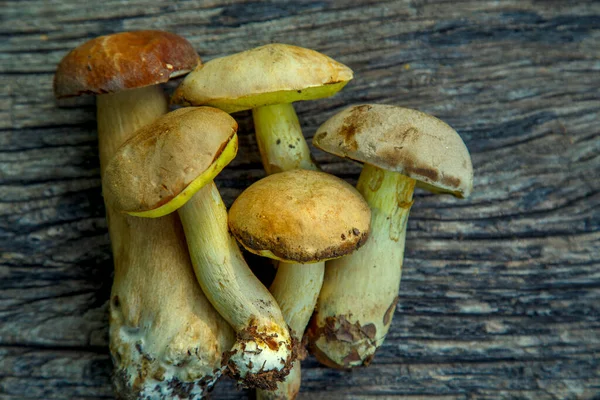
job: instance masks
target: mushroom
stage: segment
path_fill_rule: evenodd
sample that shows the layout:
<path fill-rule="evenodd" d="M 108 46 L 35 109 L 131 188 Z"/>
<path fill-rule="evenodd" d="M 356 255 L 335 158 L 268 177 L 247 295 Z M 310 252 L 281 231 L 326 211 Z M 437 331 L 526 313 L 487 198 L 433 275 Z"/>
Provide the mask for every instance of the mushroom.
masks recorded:
<path fill-rule="evenodd" d="M 353 76 L 352 71 L 346 66 L 318 52 L 309 49 L 283 44 L 270 44 L 225 57 L 214 59 L 199 67 L 189 74 L 175 92 L 172 98 L 173 103 L 184 105 L 206 105 L 219 108 L 230 113 L 252 109 L 257 140 L 264 168 L 268 174 L 299 168 L 308 169 L 317 169 L 305 140 L 295 111 L 291 102 L 316 99 L 331 96 L 343 88 Z"/>
<path fill-rule="evenodd" d="M 237 341 L 223 360 L 229 374 L 246 386 L 274 390 L 277 381 L 287 375 L 294 358 L 292 341 L 280 310 L 270 293 L 251 272 L 227 227 L 227 210 L 212 179 L 235 157 L 237 150 L 237 123 L 226 112 L 210 107 L 192 107 L 178 109 L 160 118 L 153 124 L 142 129 L 119 149 L 107 167 L 103 183 L 115 209 L 140 217 L 157 218 L 178 210 L 184 230 L 197 278 L 205 294 L 216 309 L 233 327 L 237 334 Z"/>
<path fill-rule="evenodd" d="M 198 398 L 218 379 L 222 352 L 233 344 L 233 331 L 208 302 L 195 279 L 179 220 L 174 216 L 152 220 L 133 218 L 117 212 L 107 204 L 106 211 L 115 267 L 115 273 L 110 304 L 110 349 L 115 369 L 114 378 L 117 398 Z M 59 64 L 54 80 L 54 94 L 59 98 L 90 94 L 97 95 L 98 134 L 101 175 L 118 147 L 133 135 L 136 130 L 151 123 L 169 110 L 166 98 L 159 84 L 193 69 L 200 61 L 193 47 L 182 37 L 163 31 L 136 31 L 98 37 L 87 42 L 68 53 Z"/>
<path fill-rule="evenodd" d="M 364 166 L 356 188 L 365 198 L 372 210 L 370 240 L 354 254 L 326 263 L 324 282 L 308 332 L 311 349 L 320 362 L 331 367 L 344 368 L 366 365 L 371 361 L 377 348 L 381 345 L 389 329 L 398 299 L 407 222 L 415 185 L 418 180 L 426 188 L 466 198 L 472 190 L 473 172 L 469 152 L 457 132 L 439 119 L 418 111 L 387 105 L 361 105 L 348 108 L 330 118 L 317 130 L 313 142 L 316 147 L 336 155 L 363 162 Z"/>
<path fill-rule="evenodd" d="M 360 194 L 352 186 L 340 179 L 326 173 L 306 170 L 294 170 L 271 175 L 254 183 L 235 200 L 229 212 L 229 227 L 234 237 L 250 252 L 281 261 L 271 290 L 297 343 L 301 342 L 304 331 L 313 312 L 323 280 L 325 260 L 336 258 L 348 254 L 363 245 L 368 237 L 371 213 L 369 207 Z M 286 380 L 278 385 L 277 390 L 272 392 L 257 391 L 257 399 L 294 399 L 298 393 L 301 381 L 300 362 L 296 361 Z"/>

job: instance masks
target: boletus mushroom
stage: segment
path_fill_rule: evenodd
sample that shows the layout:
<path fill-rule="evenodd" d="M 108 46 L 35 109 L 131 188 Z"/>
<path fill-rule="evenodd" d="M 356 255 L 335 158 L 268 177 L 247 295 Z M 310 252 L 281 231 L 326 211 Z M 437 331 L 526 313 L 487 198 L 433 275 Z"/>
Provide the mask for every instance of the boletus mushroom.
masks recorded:
<path fill-rule="evenodd" d="M 235 240 L 229 233 L 226 208 L 212 179 L 235 157 L 237 150 L 237 122 L 225 112 L 211 107 L 182 108 L 165 115 L 141 130 L 118 150 L 107 167 L 103 181 L 107 195 L 116 209 L 138 217 L 158 218 L 177 210 L 182 222 L 196 276 L 205 294 L 216 309 L 232 326 L 237 333 L 237 340 L 223 361 L 227 372 L 245 386 L 271 389 L 287 375 L 294 359 L 293 344 L 279 307 L 269 292 L 253 274 L 247 265 Z"/>
<path fill-rule="evenodd" d="M 292 103 L 296 101 L 317 99 L 332 96 L 344 87 L 353 77 L 352 69 L 318 52 L 309 49 L 283 44 L 269 44 L 260 47 L 225 57 L 214 59 L 200 66 L 190 73 L 177 89 L 172 98 L 172 103 L 196 106 L 205 105 L 219 108 L 230 113 L 252 109 L 257 140 L 264 168 L 268 174 L 300 168 L 305 169 L 318 169 L 311 156 Z"/>
<path fill-rule="evenodd" d="M 175 215 L 155 220 L 134 218 L 116 211 L 107 203 L 106 210 L 115 269 L 110 305 L 110 350 L 114 364 L 114 380 L 117 398 L 197 398 L 209 389 L 218 377 L 223 352 L 231 347 L 234 340 L 232 329 L 213 308 L 204 295 L 195 278 L 180 222 Z M 196 51 L 184 38 L 163 31 L 137 31 L 98 37 L 83 44 L 67 54 L 59 64 L 54 80 L 54 94 L 59 98 L 90 94 L 96 95 L 101 175 L 117 149 L 139 129 L 153 122 L 168 111 L 168 102 L 159 84 L 191 71 L 200 61 Z"/>
<path fill-rule="evenodd" d="M 323 280 L 325 261 L 346 255 L 363 245 L 368 237 L 371 213 L 368 205 L 359 193 L 350 185 L 337 177 L 321 172 L 306 170 L 294 170 L 271 175 L 254 183 L 235 200 L 229 212 L 229 228 L 234 237 L 250 252 L 280 261 L 277 274 L 270 290 L 280 307 L 293 336 L 299 344 L 314 309 Z M 296 361 L 286 380 L 279 384 L 276 391 L 257 391 L 257 399 L 292 399 L 296 397 L 301 383 L 300 361 Z"/>
<path fill-rule="evenodd" d="M 335 115 L 319 127 L 312 142 L 316 147 L 336 155 L 365 163 L 356 188 L 368 202 L 372 212 L 370 240 L 360 249 L 347 257 L 329 261 L 326 265 L 324 282 L 308 332 L 311 349 L 320 362 L 331 367 L 348 368 L 368 364 L 388 332 L 396 306 L 401 275 L 408 213 L 413 203 L 413 191 L 416 183 L 421 182 L 423 186 L 436 192 L 449 193 L 457 197 L 467 197 L 472 190 L 473 172 L 469 152 L 457 132 L 439 119 L 418 111 L 387 105 L 361 105 L 348 108 Z"/>

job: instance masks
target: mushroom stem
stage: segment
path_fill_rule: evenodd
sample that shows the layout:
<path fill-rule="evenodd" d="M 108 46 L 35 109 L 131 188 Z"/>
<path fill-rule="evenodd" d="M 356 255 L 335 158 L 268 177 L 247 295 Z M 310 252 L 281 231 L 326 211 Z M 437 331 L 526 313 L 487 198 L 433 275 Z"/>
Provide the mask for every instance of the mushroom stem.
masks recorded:
<path fill-rule="evenodd" d="M 204 292 L 217 310 L 232 326 L 237 333 L 237 341 L 224 361 L 227 365 L 228 372 L 247 386 L 271 390 L 289 373 L 289 369 L 295 357 L 292 340 L 287 329 L 285 321 L 275 300 L 248 267 L 235 240 L 229 233 L 227 219 L 227 211 L 215 184 L 211 182 L 198 191 L 179 211 L 197 278 Z"/>
<path fill-rule="evenodd" d="M 145 87 L 96 96 L 100 166 L 102 171 L 120 146 L 133 135 L 140 128 L 151 123 L 156 119 L 168 111 L 168 103 L 163 91 L 158 84 Z"/>
<path fill-rule="evenodd" d="M 302 132 L 293 104 L 288 103 L 258 107 L 252 110 L 257 141 L 263 165 L 268 174 L 297 169 L 320 170 L 311 155 L 310 150 Z M 324 263 L 317 263 L 310 265 L 290 265 L 280 261 L 275 278 L 270 288 L 271 292 L 280 306 L 286 321 L 292 330 L 296 340 L 300 343 L 305 329 L 312 314 L 322 284 L 324 271 Z M 282 382 L 278 384 L 277 390 L 271 392 L 257 391 L 257 399 L 295 398 L 298 393 L 301 379 L 300 362 L 296 361 L 293 366 L 293 372 Z"/>
<path fill-rule="evenodd" d="M 280 262 L 278 268 L 276 276 L 270 288 L 270 290 L 280 307 L 286 321 L 291 330 L 293 335 L 300 341 L 312 314 L 322 285 L 324 273 L 325 262 L 320 262 L 309 264 L 297 264 Z"/>
<path fill-rule="evenodd" d="M 271 174 L 294 169 L 304 169 L 315 170 L 319 169 L 313 160 L 307 143 L 302 132 L 294 107 L 290 102 L 284 104 L 268 105 L 252 109 L 257 141 L 263 165 L 267 174 Z"/>
<path fill-rule="evenodd" d="M 296 398 L 300 390 L 301 382 L 301 364 L 300 360 L 295 360 L 289 374 L 284 381 L 277 384 L 277 389 L 272 391 L 262 390 L 256 390 L 256 400 L 292 400 Z"/>
<path fill-rule="evenodd" d="M 297 343 L 301 343 L 303 334 L 313 312 L 323 282 L 325 262 L 319 262 L 311 264 L 297 264 L 280 262 L 275 278 L 270 288 L 271 292 L 279 305 L 292 334 Z M 301 368 L 300 361 L 296 360 L 293 365 L 290 373 L 283 382 L 278 383 L 276 391 L 267 391 L 257 390 L 257 400 L 294 399 L 299 392 L 301 381 Z M 298 358 L 303 358 L 300 354 Z"/>
<path fill-rule="evenodd" d="M 194 276 L 181 225 L 175 215 L 150 220 L 128 216 L 116 211 L 107 204 L 106 209 L 115 267 L 115 274 L 110 303 L 110 349 L 115 365 L 115 386 L 119 398 L 170 398 L 182 392 L 176 388 L 185 387 L 190 398 L 195 398 L 209 389 L 219 376 L 214 370 L 220 366 L 222 353 L 230 348 L 233 342 L 233 332 L 224 320 L 219 316 L 203 294 Z M 167 111 L 167 101 L 160 86 L 150 86 L 97 97 L 97 111 L 100 161 L 102 173 L 118 147 L 131 137 L 140 128 L 151 123 Z"/>
<path fill-rule="evenodd" d="M 401 277 L 407 221 L 412 202 L 415 180 L 395 172 L 390 172 L 365 163 L 357 185 L 358 190 L 366 200 L 372 210 L 371 227 L 371 236 L 364 246 L 352 254 L 326 263 L 324 283 L 318 300 L 317 309 L 310 328 L 309 336 L 313 352 L 319 361 L 328 366 L 338 368 L 348 368 L 368 364 L 387 335 L 395 309 Z"/>

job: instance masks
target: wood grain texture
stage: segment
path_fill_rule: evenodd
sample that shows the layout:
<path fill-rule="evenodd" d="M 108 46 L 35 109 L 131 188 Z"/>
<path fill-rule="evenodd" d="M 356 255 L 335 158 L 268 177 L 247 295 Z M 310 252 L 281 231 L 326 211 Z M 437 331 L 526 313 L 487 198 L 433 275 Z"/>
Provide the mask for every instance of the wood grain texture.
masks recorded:
<path fill-rule="evenodd" d="M 57 63 L 71 48 L 96 35 L 136 29 L 165 29 L 187 37 L 205 61 L 274 41 L 314 48 L 352 67 L 356 78 L 336 97 L 295 105 L 306 136 L 311 138 L 319 124 L 347 105 L 368 102 L 391 103 L 430 112 L 457 129 L 472 153 L 475 176 L 474 196 L 464 201 L 417 192 L 408 227 L 405 264 L 399 303 L 388 339 L 369 368 L 349 372 L 326 369 L 310 358 L 304 362 L 302 398 L 311 399 L 480 399 L 503 398 L 542 399 L 592 399 L 600 395 L 600 137 L 600 3 L 595 1 L 441 0 L 383 1 L 149 1 L 86 3 L 80 1 L 10 0 L 3 2 L 0 49 L 0 349 L 0 399 L 111 399 L 110 362 L 107 347 L 107 306 L 112 278 L 112 263 L 100 187 L 93 97 L 55 102 L 52 93 L 52 77 Z M 216 180 L 228 206 L 244 187 L 263 176 L 249 112 L 234 115 L 240 123 L 240 155 Z M 359 166 L 312 149 L 325 170 L 356 184 Z M 213 398 L 236 399 L 249 397 L 225 381 L 215 390 Z"/>

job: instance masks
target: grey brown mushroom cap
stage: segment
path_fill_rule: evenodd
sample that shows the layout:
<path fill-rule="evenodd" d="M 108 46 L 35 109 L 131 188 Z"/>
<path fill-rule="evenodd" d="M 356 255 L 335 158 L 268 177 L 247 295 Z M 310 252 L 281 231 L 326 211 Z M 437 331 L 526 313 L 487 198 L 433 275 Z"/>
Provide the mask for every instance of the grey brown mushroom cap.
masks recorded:
<path fill-rule="evenodd" d="M 173 111 L 159 118 L 152 124 L 141 129 L 118 149 L 106 168 L 103 180 L 103 186 L 107 202 L 121 212 L 145 212 L 154 210 L 168 203 L 173 203 L 172 211 L 181 206 L 198 190 L 206 183 L 211 181 L 214 174 L 201 182 L 197 180 L 215 165 L 229 142 L 235 139 L 238 125 L 232 117 L 223 111 L 209 107 L 189 107 Z M 178 196 L 194 184 L 194 186 L 184 198 Z"/>
<path fill-rule="evenodd" d="M 400 173 L 424 183 L 424 187 L 450 193 L 458 197 L 468 197 L 472 191 L 473 179 L 473 170 L 469 151 L 456 131 L 444 122 L 428 114 L 415 110 L 389 105 L 366 104 L 349 107 L 332 117 L 318 128 L 313 140 L 313 144 L 326 152 L 376 166 L 383 169 Z"/>
<path fill-rule="evenodd" d="M 327 173 L 305 170 L 293 170 L 271 175 L 256 182 L 248 188 L 236 199 L 229 212 L 229 226 L 232 234 L 251 252 L 289 262 L 302 263 L 312 263 L 340 257 L 354 251 L 366 241 L 370 230 L 371 213 L 368 205 L 356 189 L 344 181 Z"/>

